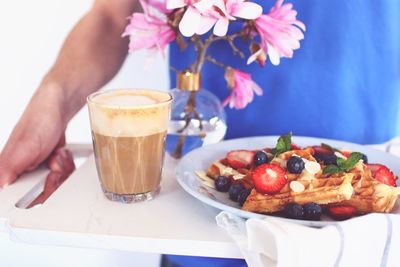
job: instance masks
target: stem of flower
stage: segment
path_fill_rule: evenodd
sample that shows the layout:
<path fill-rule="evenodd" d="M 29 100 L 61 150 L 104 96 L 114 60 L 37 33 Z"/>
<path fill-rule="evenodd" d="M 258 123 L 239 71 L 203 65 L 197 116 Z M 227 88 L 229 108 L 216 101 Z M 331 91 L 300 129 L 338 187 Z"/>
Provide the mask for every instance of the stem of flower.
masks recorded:
<path fill-rule="evenodd" d="M 242 58 L 244 58 L 245 57 L 243 52 L 238 49 L 234 42 L 235 39 L 241 37 L 249 36 L 247 27 L 244 27 L 243 29 L 238 32 L 225 36 L 220 36 L 210 35 L 204 42 L 197 36 L 198 39 L 195 42 L 195 47 L 197 48 L 197 52 L 198 52 L 197 58 L 193 65 L 194 66 L 193 70 L 197 73 L 200 73 L 204 64 L 204 62 L 206 58 L 206 54 L 207 50 L 211 44 L 217 41 L 223 40 L 227 41 L 230 46 L 232 49 L 234 55 L 238 55 Z"/>
<path fill-rule="evenodd" d="M 178 129 L 178 133 L 183 133 L 183 131 L 187 129 L 188 125 L 189 126 L 192 119 L 197 119 L 199 122 L 199 129 L 202 130 L 203 128 L 202 120 L 201 119 L 200 115 L 196 109 L 196 91 L 191 91 L 189 96 L 184 112 L 185 112 L 184 121 L 185 119 L 185 124 L 183 128 L 179 130 Z"/>
<path fill-rule="evenodd" d="M 185 125 L 176 132 L 180 134 L 179 139 L 174 152 L 173 151 L 172 156 L 176 158 L 180 158 L 182 156 L 183 148 L 187 135 L 183 134 L 185 130 L 189 127 L 190 124 L 193 119 L 198 120 L 199 124 L 199 130 L 202 131 L 203 129 L 203 123 L 199 113 L 196 109 L 196 95 L 197 91 L 191 91 L 186 105 L 184 111 L 185 115 L 184 117 Z M 202 138 L 206 137 L 204 132 L 200 132 L 198 136 Z"/>
<path fill-rule="evenodd" d="M 213 64 L 225 69 L 227 68 L 227 66 L 213 58 L 213 57 L 210 56 L 206 56 L 206 60 L 212 63 L 213 63 Z"/>
<path fill-rule="evenodd" d="M 186 136 L 184 135 L 180 135 L 176 146 L 174 152 L 170 155 L 174 158 L 178 159 L 182 157 L 183 148 L 184 142 L 185 144 Z"/>
<path fill-rule="evenodd" d="M 248 31 L 245 26 L 241 31 L 227 36 L 220 36 L 210 35 L 207 39 L 203 41 L 198 35 L 195 35 L 190 38 L 190 42 L 192 42 L 197 53 L 197 57 L 195 61 L 190 67 L 190 70 L 195 73 L 201 73 L 205 60 L 210 62 L 225 69 L 227 66 L 210 56 L 207 56 L 207 51 L 211 44 L 217 41 L 223 40 L 227 41 L 232 49 L 234 55 L 238 55 L 242 58 L 244 58 L 244 54 L 237 47 L 234 43 L 234 40 L 239 37 L 244 37 L 248 35 Z M 185 123 L 183 127 L 177 132 L 180 134 L 179 139 L 174 152 L 172 154 L 173 157 L 178 158 L 182 157 L 183 147 L 187 136 L 183 132 L 188 129 L 192 120 L 198 120 L 199 124 L 199 128 L 200 132 L 198 136 L 201 138 L 205 138 L 205 133 L 201 131 L 203 131 L 203 122 L 197 109 L 196 100 L 196 91 L 191 92 L 184 110 L 185 115 L 184 118 Z"/>

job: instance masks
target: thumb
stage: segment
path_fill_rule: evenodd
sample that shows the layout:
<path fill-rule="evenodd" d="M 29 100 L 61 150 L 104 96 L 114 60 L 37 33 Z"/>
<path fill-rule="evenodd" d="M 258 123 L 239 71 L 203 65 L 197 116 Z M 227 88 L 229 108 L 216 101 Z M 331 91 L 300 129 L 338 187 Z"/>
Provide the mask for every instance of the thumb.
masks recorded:
<path fill-rule="evenodd" d="M 9 165 L 7 161 L 3 160 L 0 157 L 0 188 L 6 187 L 8 185 L 15 181 L 17 177 L 17 175 Z"/>
<path fill-rule="evenodd" d="M 35 144 L 30 143 L 28 140 L 21 139 L 17 139 L 13 138 L 6 144 L 3 150 L 0 155 L 0 186 L 4 187 L 6 185 L 13 183 L 17 179 L 19 175 L 26 171 L 30 169 L 31 166 L 38 165 L 40 160 L 40 154 L 39 147 Z"/>
<path fill-rule="evenodd" d="M 23 171 L 28 168 L 32 161 L 32 156 L 31 156 L 24 152 L 16 150 L 12 152 L 6 148 L 0 155 L 0 187 L 4 187 L 14 182 Z"/>
<path fill-rule="evenodd" d="M 11 142 L 8 142 L 0 154 L 0 187 L 4 187 L 14 182 L 22 173 L 27 171 L 31 171 L 37 168 L 39 164 L 46 159 L 48 155 L 43 154 L 43 151 L 40 151 L 41 148 L 36 146 L 32 146 L 32 144 L 23 140 L 15 143 L 13 139 Z M 65 137 L 66 136 L 62 135 L 57 146 L 62 146 L 65 142 Z"/>

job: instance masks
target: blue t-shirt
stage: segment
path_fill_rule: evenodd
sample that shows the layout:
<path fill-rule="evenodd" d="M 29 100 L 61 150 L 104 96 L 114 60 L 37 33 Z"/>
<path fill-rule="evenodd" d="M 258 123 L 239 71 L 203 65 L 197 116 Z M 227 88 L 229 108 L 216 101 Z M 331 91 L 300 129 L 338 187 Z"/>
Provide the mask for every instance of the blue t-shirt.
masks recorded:
<path fill-rule="evenodd" d="M 280 65 L 276 67 L 268 62 L 265 68 L 261 68 L 255 63 L 247 67 L 244 60 L 233 56 L 228 45 L 222 42 L 215 44 L 209 51 L 218 60 L 250 73 L 255 81 L 265 90 L 263 96 L 257 97 L 245 110 L 237 110 L 226 108 L 228 124 L 227 138 L 263 135 L 279 135 L 292 131 L 296 135 L 322 137 L 362 143 L 378 143 L 386 141 L 400 132 L 400 46 L 400 0 L 357 0 L 335 1 L 309 0 L 291 0 L 298 13 L 298 19 L 305 23 L 307 30 L 300 49 L 296 50 L 292 59 L 282 59 Z M 213 92 L 222 100 L 228 96 L 229 92 L 226 87 L 222 69 L 210 63 L 205 63 L 202 81 L 203 87 Z M 210 266 L 244 266 L 244 261 L 230 261 L 201 258 L 196 259 L 171 255 L 171 260 L 183 266 L 197 267 Z M 179 69 L 187 68 L 195 59 L 193 51 L 180 52 L 176 45 L 170 47 L 170 64 Z M 275 1 L 263 1 L 264 13 L 273 5 Z M 243 51 L 248 51 L 248 45 L 236 41 Z M 171 73 L 172 86 L 175 87 L 175 74 Z"/>
<path fill-rule="evenodd" d="M 305 23 L 307 30 L 300 49 L 296 50 L 292 59 L 282 59 L 280 66 L 274 66 L 268 62 L 264 68 L 259 67 L 257 63 L 247 66 L 246 60 L 232 55 L 230 47 L 224 42 L 215 43 L 209 51 L 218 60 L 250 73 L 254 79 L 264 90 L 263 96 L 257 98 L 243 110 L 237 110 L 226 108 L 228 124 L 227 138 L 263 135 L 279 135 L 292 131 L 296 135 L 320 137 L 351 141 L 359 143 L 378 143 L 383 142 L 398 134 L 400 97 L 400 0 L 349 0 L 343 1 L 293 0 L 294 7 L 298 12 L 298 19 Z M 202 83 L 204 88 L 213 92 L 222 100 L 230 94 L 226 86 L 223 69 L 207 62 L 202 72 Z M 170 64 L 179 69 L 187 68 L 195 59 L 195 55 L 191 50 L 181 53 L 175 44 L 170 47 Z M 264 14 L 273 5 L 274 1 L 264 1 Z M 238 39 L 236 43 L 247 53 L 249 46 Z M 175 86 L 175 74 L 171 73 L 172 86 Z M 236 24 L 230 23 L 230 29 L 234 28 Z"/>

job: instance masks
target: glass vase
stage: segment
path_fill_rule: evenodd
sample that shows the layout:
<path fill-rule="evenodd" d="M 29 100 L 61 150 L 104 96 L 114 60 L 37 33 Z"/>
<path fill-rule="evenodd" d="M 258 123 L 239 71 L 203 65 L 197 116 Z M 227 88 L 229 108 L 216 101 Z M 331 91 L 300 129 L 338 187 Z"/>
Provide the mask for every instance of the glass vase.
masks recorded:
<path fill-rule="evenodd" d="M 177 85 L 177 88 L 171 90 L 173 100 L 171 114 L 171 119 L 167 134 L 167 152 L 173 157 L 178 159 L 193 149 L 207 145 L 217 143 L 223 139 L 227 130 L 226 121 L 226 115 L 219 99 L 209 91 L 203 88 L 200 88 L 199 75 L 196 78 L 195 74 L 189 72 L 179 73 Z"/>

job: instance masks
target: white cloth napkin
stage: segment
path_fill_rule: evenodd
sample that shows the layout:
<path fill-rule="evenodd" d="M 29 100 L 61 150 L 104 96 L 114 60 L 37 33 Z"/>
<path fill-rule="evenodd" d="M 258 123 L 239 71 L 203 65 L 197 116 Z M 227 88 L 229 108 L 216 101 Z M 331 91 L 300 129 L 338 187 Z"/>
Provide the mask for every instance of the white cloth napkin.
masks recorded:
<path fill-rule="evenodd" d="M 300 267 L 322 267 L 329 266 L 352 267 L 361 266 L 400 267 L 400 216 L 391 214 L 370 214 L 321 228 L 313 228 L 292 223 L 278 218 L 252 219 L 245 220 L 227 212 L 221 212 L 216 218 L 218 225 L 226 230 L 240 248 L 249 267 L 289 267 L 293 266 Z"/>

